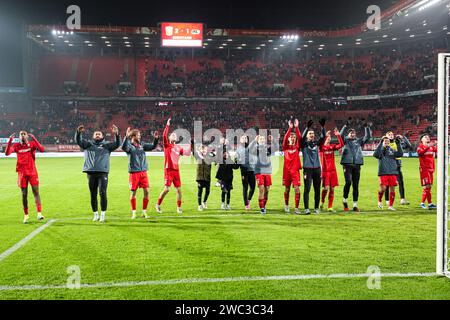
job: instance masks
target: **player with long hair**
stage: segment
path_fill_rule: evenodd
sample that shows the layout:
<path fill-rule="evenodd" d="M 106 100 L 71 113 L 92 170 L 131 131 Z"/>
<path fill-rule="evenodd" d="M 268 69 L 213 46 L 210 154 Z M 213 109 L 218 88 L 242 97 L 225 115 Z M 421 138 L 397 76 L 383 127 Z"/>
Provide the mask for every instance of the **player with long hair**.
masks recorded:
<path fill-rule="evenodd" d="M 128 156 L 129 185 L 131 193 L 130 198 L 132 213 L 132 219 L 136 219 L 136 196 L 138 188 L 142 188 L 144 193 L 142 211 L 142 217 L 147 218 L 147 208 L 149 200 L 149 184 L 147 170 L 148 172 L 148 164 L 146 156 L 146 151 L 152 151 L 157 147 L 159 136 L 159 132 L 155 130 L 153 143 L 145 143 L 141 141 L 141 132 L 135 128 L 133 130 L 129 127 L 126 132 L 126 136 L 122 145 L 122 149 Z"/>

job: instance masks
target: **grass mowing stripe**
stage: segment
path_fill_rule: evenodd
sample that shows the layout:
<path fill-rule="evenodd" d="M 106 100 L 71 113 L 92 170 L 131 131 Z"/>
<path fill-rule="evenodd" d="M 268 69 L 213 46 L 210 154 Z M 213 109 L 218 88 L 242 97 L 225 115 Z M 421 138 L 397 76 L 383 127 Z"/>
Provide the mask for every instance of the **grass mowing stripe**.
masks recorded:
<path fill-rule="evenodd" d="M 264 281 L 302 280 L 321 279 L 363 278 L 368 278 L 374 275 L 366 272 L 359 274 L 331 274 L 327 275 L 323 274 L 295 275 L 273 276 L 232 277 L 222 278 L 201 278 L 181 279 L 146 281 L 113 282 L 109 282 L 90 284 L 80 284 L 80 288 L 98 288 L 121 287 L 147 286 L 160 285 L 190 284 L 197 283 L 212 283 L 235 282 Z M 68 289 L 67 285 L 25 285 L 23 286 L 0 286 L 0 291 L 40 290 L 61 289 Z M 404 278 L 411 277 L 431 277 L 437 275 L 434 273 L 386 273 L 384 274 L 379 274 L 380 278 L 387 277 L 393 278 L 394 277 Z"/>
<path fill-rule="evenodd" d="M 50 220 L 45 224 L 35 230 L 28 235 L 10 248 L 5 251 L 1 254 L 0 255 L 0 263 L 12 254 L 21 248 L 27 243 L 47 228 L 57 220 L 52 219 L 54 220 Z"/>

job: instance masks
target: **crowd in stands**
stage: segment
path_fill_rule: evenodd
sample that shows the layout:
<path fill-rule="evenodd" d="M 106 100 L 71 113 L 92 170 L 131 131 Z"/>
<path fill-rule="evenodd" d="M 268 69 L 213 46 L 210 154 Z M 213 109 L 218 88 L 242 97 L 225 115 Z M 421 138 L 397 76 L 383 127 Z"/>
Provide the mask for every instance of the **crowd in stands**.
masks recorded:
<path fill-rule="evenodd" d="M 214 63 L 218 59 L 214 56 L 207 58 L 197 58 L 193 61 L 199 64 L 191 70 L 175 59 L 167 57 L 165 62 L 152 65 L 152 59 L 146 59 L 146 94 L 150 96 L 170 97 L 179 96 L 227 96 L 290 97 L 296 99 L 306 97 L 323 97 L 376 94 L 390 94 L 436 88 L 437 63 L 435 57 L 439 50 L 424 44 L 402 49 L 375 49 L 352 56 L 344 53 L 334 57 L 324 56 L 323 54 L 301 55 L 294 58 L 277 59 L 266 62 L 256 58 L 249 60 L 231 56 Z"/>

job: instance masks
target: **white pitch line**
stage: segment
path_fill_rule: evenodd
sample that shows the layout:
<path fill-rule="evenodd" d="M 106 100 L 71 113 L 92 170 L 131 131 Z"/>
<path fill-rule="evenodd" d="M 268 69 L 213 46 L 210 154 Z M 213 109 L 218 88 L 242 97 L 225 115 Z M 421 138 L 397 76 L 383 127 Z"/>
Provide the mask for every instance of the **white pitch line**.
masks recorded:
<path fill-rule="evenodd" d="M 27 243 L 47 228 L 57 220 L 52 219 L 32 232 L 24 238 L 7 250 L 0 254 L 0 263 L 12 254 L 21 248 Z"/>
<path fill-rule="evenodd" d="M 117 282 L 105 282 L 89 284 L 80 284 L 80 289 L 106 288 L 119 287 L 150 286 L 166 285 L 187 284 L 221 283 L 234 282 L 268 281 L 304 280 L 319 279 L 337 279 L 360 278 L 367 278 L 374 275 L 366 272 L 361 274 L 331 274 L 327 275 L 323 274 L 295 275 L 273 276 L 260 276 L 238 277 L 214 278 L 197 278 L 183 279 L 161 280 L 139 281 Z M 70 289 L 65 285 L 25 285 L 21 286 L 0 286 L 0 291 L 17 291 L 40 290 L 63 289 Z M 434 273 L 385 273 L 378 276 L 389 278 L 427 277 L 438 276 Z"/>

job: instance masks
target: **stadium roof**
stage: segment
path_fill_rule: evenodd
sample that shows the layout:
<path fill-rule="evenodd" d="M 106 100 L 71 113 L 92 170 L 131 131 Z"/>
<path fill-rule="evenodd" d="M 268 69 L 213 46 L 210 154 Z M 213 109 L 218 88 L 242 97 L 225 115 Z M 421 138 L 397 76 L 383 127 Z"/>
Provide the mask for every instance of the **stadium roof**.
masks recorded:
<path fill-rule="evenodd" d="M 447 29 L 450 16 L 450 0 L 404 0 L 382 12 L 381 28 L 377 30 L 368 29 L 365 23 L 354 28 L 328 31 L 280 30 L 258 30 L 207 28 L 204 32 L 204 48 L 223 50 L 223 49 L 244 50 L 302 50 L 306 49 L 315 50 L 332 50 L 359 47 L 370 47 L 390 45 L 401 43 L 448 37 L 450 33 Z M 149 49 L 161 47 L 160 27 L 85 26 L 78 30 L 70 31 L 64 26 L 40 25 L 29 25 L 27 37 L 33 41 L 52 51 L 65 50 L 78 47 L 98 49 L 118 48 L 129 49 Z"/>

